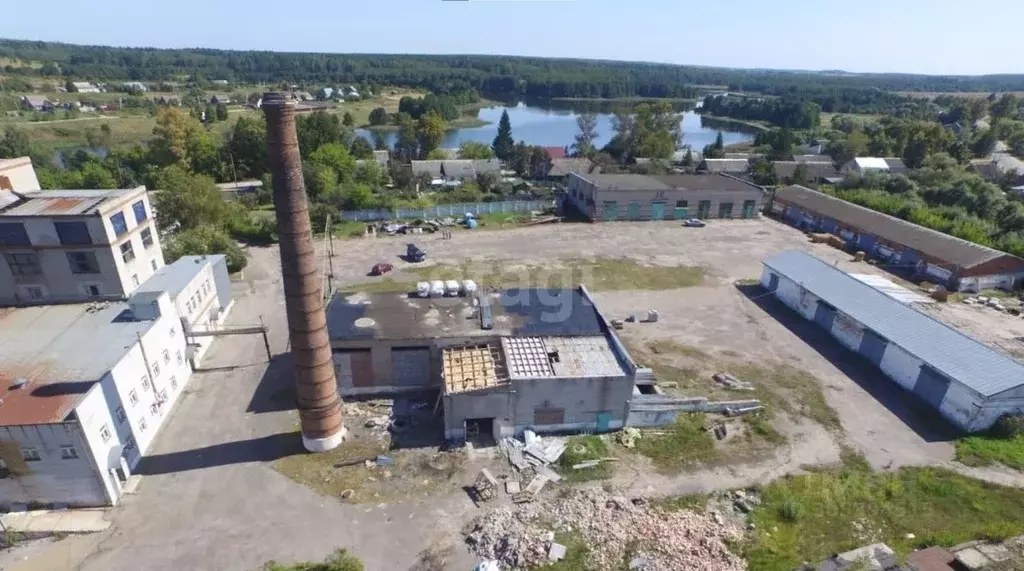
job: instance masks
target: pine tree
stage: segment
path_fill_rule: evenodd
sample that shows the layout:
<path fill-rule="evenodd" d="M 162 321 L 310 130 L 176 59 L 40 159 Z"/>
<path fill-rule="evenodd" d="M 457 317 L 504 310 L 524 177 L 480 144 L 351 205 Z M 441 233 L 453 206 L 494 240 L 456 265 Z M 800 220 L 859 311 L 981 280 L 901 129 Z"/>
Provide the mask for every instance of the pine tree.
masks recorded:
<path fill-rule="evenodd" d="M 511 134 L 511 127 L 508 114 L 506 109 L 503 113 L 499 122 L 498 131 L 492 145 L 496 156 L 502 160 L 508 160 L 512 153 L 515 144 Z"/>

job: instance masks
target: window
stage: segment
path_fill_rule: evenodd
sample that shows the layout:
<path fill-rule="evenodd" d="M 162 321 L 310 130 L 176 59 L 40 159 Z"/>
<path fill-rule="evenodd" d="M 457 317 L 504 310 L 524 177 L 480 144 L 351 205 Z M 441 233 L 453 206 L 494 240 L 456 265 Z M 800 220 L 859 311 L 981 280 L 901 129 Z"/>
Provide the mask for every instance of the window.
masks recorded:
<path fill-rule="evenodd" d="M 28 246 L 32 244 L 22 223 L 0 223 L 0 245 L 7 246 Z"/>
<path fill-rule="evenodd" d="M 169 364 L 171 359 L 169 350 L 165 349 L 163 351 L 163 356 L 164 362 L 165 364 Z"/>
<path fill-rule="evenodd" d="M 151 247 L 154 243 L 152 235 L 152 229 L 148 227 L 141 231 L 140 236 L 143 244 L 145 248 Z"/>
<path fill-rule="evenodd" d="M 104 424 L 100 429 L 99 433 L 101 438 L 102 442 L 106 443 L 110 440 L 111 436 L 110 430 L 108 425 Z"/>
<path fill-rule="evenodd" d="M 139 279 L 137 274 L 133 274 L 131 277 L 132 284 L 136 287 L 140 285 Z"/>
<path fill-rule="evenodd" d="M 125 263 L 133 261 L 135 257 L 131 240 L 128 240 L 120 245 L 120 249 L 122 257 Z"/>
<path fill-rule="evenodd" d="M 132 207 L 135 217 L 137 223 L 141 223 L 148 219 L 148 214 L 144 202 L 141 200 L 133 203 Z"/>
<path fill-rule="evenodd" d="M 110 222 L 116 236 L 120 237 L 127 233 L 128 230 L 124 214 L 123 212 L 118 212 L 110 217 Z"/>
<path fill-rule="evenodd" d="M 100 295 L 99 287 L 96 285 L 92 285 L 88 284 L 83 286 L 83 290 L 87 296 L 96 297 Z"/>
<path fill-rule="evenodd" d="M 182 353 L 179 349 L 176 354 L 176 360 L 177 364 L 181 365 L 183 362 L 183 358 Z M 172 380 L 173 382 L 173 377 Z"/>
<path fill-rule="evenodd" d="M 155 377 L 159 377 L 160 371 L 160 367 L 158 362 L 154 362 L 152 366 L 153 370 L 153 376 Z"/>
<path fill-rule="evenodd" d="M 40 461 L 41 457 L 38 450 L 30 447 L 26 447 L 21 449 L 22 454 L 23 458 L 26 462 L 36 461 Z"/>
<path fill-rule="evenodd" d="M 60 243 L 64 245 L 88 245 L 93 243 L 86 222 L 82 221 L 70 221 L 66 222 L 55 222 L 53 223 L 57 233 Z"/>
<path fill-rule="evenodd" d="M 151 266 L 154 272 L 155 271 L 158 269 L 158 264 L 155 258 L 152 260 L 151 261 Z"/>
<path fill-rule="evenodd" d="M 66 254 L 73 274 L 94 274 L 99 273 L 97 260 L 94 252 L 70 252 Z"/>
<path fill-rule="evenodd" d="M 40 262 L 37 254 L 31 253 L 16 253 L 14 254 L 5 254 L 5 258 L 10 268 L 13 275 L 19 276 L 41 275 L 42 273 Z"/>
<path fill-rule="evenodd" d="M 141 417 L 139 421 L 139 425 L 140 431 L 144 432 L 146 430 L 147 426 L 146 422 L 145 417 Z"/>
<path fill-rule="evenodd" d="M 148 376 L 144 375 L 141 380 L 141 385 L 143 389 L 144 390 L 148 390 L 150 387 L 150 380 Z M 159 364 L 154 364 L 157 365 Z"/>
<path fill-rule="evenodd" d="M 133 389 L 129 391 L 129 400 L 132 405 L 136 405 L 137 404 L 139 400 L 136 391 Z"/>
<path fill-rule="evenodd" d="M 132 451 L 136 448 L 136 444 L 133 436 L 129 436 L 126 440 L 123 449 L 125 452 Z"/>
<path fill-rule="evenodd" d="M 158 416 L 160 408 L 158 403 L 153 403 L 150 407 L 151 415 L 155 417 Z"/>
<path fill-rule="evenodd" d="M 61 445 L 61 459 L 76 459 L 79 457 L 76 450 L 73 446 L 69 445 Z"/>
<path fill-rule="evenodd" d="M 121 423 L 125 422 L 127 419 L 127 414 L 122 406 L 118 405 L 116 408 L 116 417 L 118 422 Z"/>
<path fill-rule="evenodd" d="M 688 200 L 677 200 L 676 203 L 676 208 L 688 208 Z"/>
<path fill-rule="evenodd" d="M 177 389 L 178 385 L 176 378 L 173 375 L 170 379 L 170 384 L 172 388 L 173 389 Z M 179 359 L 180 357 L 180 352 L 179 354 Z"/>

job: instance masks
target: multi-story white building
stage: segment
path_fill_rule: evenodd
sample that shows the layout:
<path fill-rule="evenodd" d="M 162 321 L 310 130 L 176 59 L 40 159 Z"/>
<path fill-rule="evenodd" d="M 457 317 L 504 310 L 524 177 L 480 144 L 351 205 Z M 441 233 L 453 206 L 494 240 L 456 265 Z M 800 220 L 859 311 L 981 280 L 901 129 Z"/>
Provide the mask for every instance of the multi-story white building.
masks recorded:
<path fill-rule="evenodd" d="M 57 190 L 13 193 L 16 199 L 0 209 L 0 306 L 26 305 L 124 299 L 165 264 L 152 211 L 145 187 L 133 189 L 109 190 Z"/>
<path fill-rule="evenodd" d="M 113 505 L 119 501 L 123 485 L 149 446 L 193 373 L 186 358 L 185 335 L 169 294 L 145 295 L 132 302 L 103 302 L 0 309 L 0 442 L 0 504 L 56 503 L 74 506 Z"/>

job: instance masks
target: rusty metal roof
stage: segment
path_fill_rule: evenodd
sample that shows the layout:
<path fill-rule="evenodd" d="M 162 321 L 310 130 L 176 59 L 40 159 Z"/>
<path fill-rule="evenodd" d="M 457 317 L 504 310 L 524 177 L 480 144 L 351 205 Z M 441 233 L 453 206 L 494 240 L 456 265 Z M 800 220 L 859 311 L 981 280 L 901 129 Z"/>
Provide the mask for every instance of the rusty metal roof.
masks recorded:
<path fill-rule="evenodd" d="M 120 189 L 118 190 L 62 190 L 40 191 L 29 194 L 22 200 L 0 211 L 0 216 L 40 216 L 63 215 L 84 215 L 97 214 L 98 210 L 104 203 L 119 199 L 140 189 Z"/>
<path fill-rule="evenodd" d="M 75 304 L 1 309 L 0 314 L 0 426 L 23 424 L 46 424 L 63 421 L 90 388 L 118 363 L 143 333 L 154 324 L 150 321 L 131 321 L 128 303 Z M 21 378 L 27 383 L 19 388 L 11 388 Z"/>

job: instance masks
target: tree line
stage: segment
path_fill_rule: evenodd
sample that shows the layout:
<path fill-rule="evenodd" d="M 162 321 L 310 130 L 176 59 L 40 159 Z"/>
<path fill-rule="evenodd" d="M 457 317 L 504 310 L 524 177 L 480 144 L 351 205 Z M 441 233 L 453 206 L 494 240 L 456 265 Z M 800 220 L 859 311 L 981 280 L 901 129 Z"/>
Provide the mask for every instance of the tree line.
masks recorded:
<path fill-rule="evenodd" d="M 817 103 L 786 98 L 743 97 L 719 95 L 710 95 L 705 97 L 699 110 L 703 113 L 746 120 L 765 121 L 785 128 L 798 129 L 813 129 L 819 126 L 821 107 Z"/>
<path fill-rule="evenodd" d="M 843 105 L 860 105 L 880 97 L 874 91 L 1024 91 L 1024 75 L 954 76 L 929 76 L 906 74 L 861 74 L 724 69 L 660 64 L 502 56 L 454 56 L 291 53 L 202 49 L 167 49 L 90 46 L 0 39 L 0 58 L 39 63 L 31 67 L 5 66 L 6 73 L 40 76 L 64 76 L 102 81 L 125 80 L 154 81 L 176 76 L 220 78 L 242 83 L 370 83 L 424 88 L 436 93 L 453 93 L 474 89 L 479 92 L 548 98 L 559 97 L 586 98 L 654 97 L 697 98 L 699 91 L 694 85 L 726 86 L 731 91 L 749 91 L 781 96 L 812 92 L 825 112 L 852 112 Z"/>

